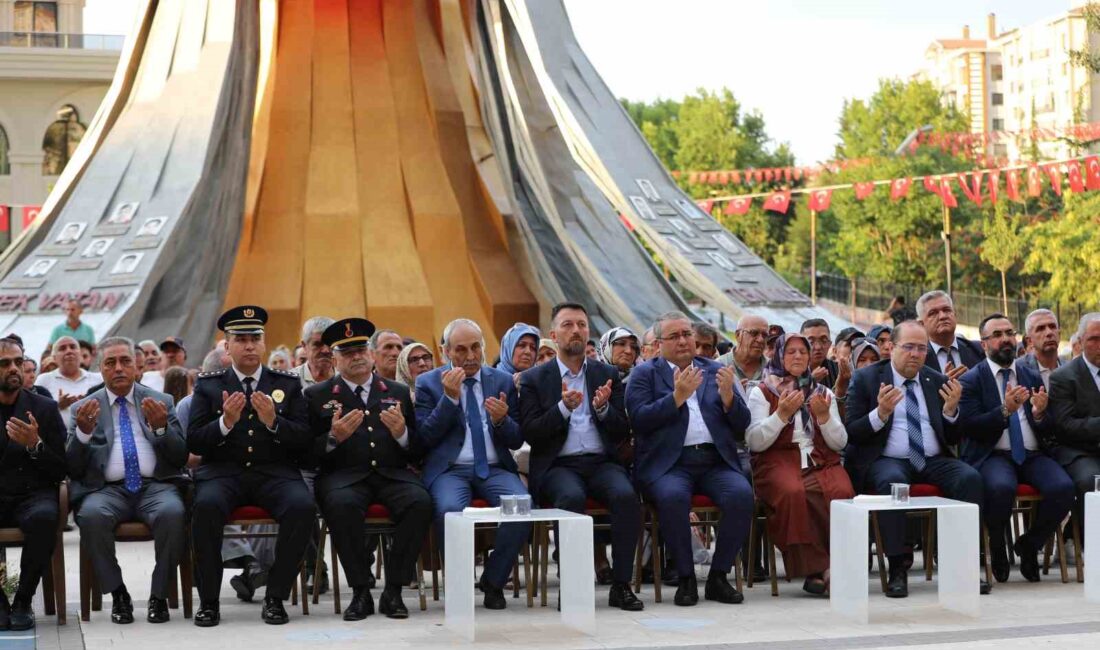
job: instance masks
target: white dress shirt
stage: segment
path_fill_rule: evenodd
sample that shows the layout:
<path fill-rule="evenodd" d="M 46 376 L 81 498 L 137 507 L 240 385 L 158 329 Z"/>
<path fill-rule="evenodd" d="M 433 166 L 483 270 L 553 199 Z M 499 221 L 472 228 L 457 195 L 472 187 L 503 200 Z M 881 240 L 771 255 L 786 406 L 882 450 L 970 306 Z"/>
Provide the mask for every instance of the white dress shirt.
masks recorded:
<path fill-rule="evenodd" d="M 571 412 L 561 400 L 558 404 L 559 411 L 567 421 L 567 437 L 558 456 L 568 456 L 586 454 L 602 454 L 605 450 L 593 417 L 587 394 L 586 380 L 587 360 L 583 361 L 579 374 L 574 374 L 559 359 L 555 359 L 559 369 L 562 380 L 570 390 L 579 391 L 582 395 L 581 404 Z M 608 406 L 606 402 L 595 416 L 601 420 L 607 414 Z"/>
<path fill-rule="evenodd" d="M 686 401 L 689 411 L 689 421 L 683 445 L 688 446 L 702 444 L 713 444 L 714 440 L 708 429 L 700 409 L 698 399 L 698 392 L 702 390 L 705 384 L 705 379 L 697 390 L 690 395 Z M 672 362 L 665 360 L 674 374 L 678 368 Z"/>
<path fill-rule="evenodd" d="M 60 393 L 63 392 L 68 395 L 86 395 L 89 388 L 104 382 L 100 373 L 87 371 L 81 368 L 76 379 L 71 379 L 62 375 L 60 368 L 55 370 L 39 375 L 34 383 L 47 389 L 55 400 L 59 400 Z M 72 417 L 69 407 L 60 410 L 66 429 L 71 425 Z"/>
<path fill-rule="evenodd" d="M 1039 449 L 1038 441 L 1026 416 L 1025 406 L 1021 404 L 1017 410 L 1025 449 L 1034 451 Z M 1004 404 L 1004 391 L 1002 387 L 1000 373 L 1004 368 L 987 358 L 986 360 L 993 374 L 1002 405 Z M 1001 436 L 995 446 L 997 450 L 1012 451 L 1007 420 L 1006 425 Z M 1015 363 L 1008 369 L 1010 373 L 1008 383 L 1010 387 L 1018 384 L 1015 368 Z"/>
<path fill-rule="evenodd" d="M 811 457 L 814 446 L 813 432 L 805 430 L 800 413 L 796 412 L 790 421 L 782 421 L 777 410 L 771 414 L 771 406 L 763 391 L 767 389 L 758 385 L 751 390 L 748 401 L 751 418 L 751 422 L 746 432 L 746 442 L 750 452 L 757 453 L 765 451 L 773 445 L 786 425 L 793 422 L 792 440 L 799 445 L 801 456 L 801 467 L 805 469 L 813 465 Z M 847 433 L 839 414 L 836 400 L 831 391 L 826 388 L 826 392 L 831 399 L 829 420 L 820 425 L 822 435 L 828 447 L 836 452 L 842 450 L 847 442 Z"/>
<path fill-rule="evenodd" d="M 460 407 L 465 433 L 464 443 L 454 464 L 461 465 L 473 465 L 475 461 L 472 443 L 471 431 L 466 416 L 467 393 L 468 389 L 465 383 L 466 379 L 474 379 L 473 390 L 482 423 L 487 461 L 489 465 L 497 464 L 499 460 L 492 437 L 493 425 L 484 407 L 485 399 L 482 388 L 481 373 L 480 371 L 472 377 L 465 377 L 460 387 L 460 400 L 457 401 L 445 394 L 445 398 Z"/>
<path fill-rule="evenodd" d="M 126 397 L 128 417 L 135 442 L 141 476 L 146 478 L 154 476 L 156 462 L 156 455 L 152 444 L 147 440 L 141 427 L 142 417 L 139 405 L 136 401 L 134 389 L 132 388 Z M 121 438 L 122 430 L 120 418 L 121 410 L 116 400 L 119 396 L 108 390 L 105 395 L 110 403 L 112 420 L 114 428 L 114 436 L 104 473 L 104 479 L 108 482 L 117 482 L 125 479 L 125 463 Z M 93 434 L 85 434 L 78 426 L 75 431 L 78 440 L 84 444 L 89 444 Z"/>
<path fill-rule="evenodd" d="M 907 379 L 898 373 L 895 367 L 890 365 L 894 385 L 902 391 L 903 397 L 894 409 L 892 423 L 884 453 L 888 457 L 907 459 L 909 455 L 909 443 L 905 393 L 906 389 L 904 383 Z M 943 451 L 932 427 L 922 385 L 922 380 L 919 373 L 912 380 L 916 382 L 914 389 L 919 407 L 923 445 L 927 458 L 938 455 Z M 876 433 L 885 425 L 879 417 L 877 407 L 869 413 L 869 422 Z M 954 423 L 958 416 L 957 410 L 954 416 L 943 415 L 944 420 L 949 423 Z"/>

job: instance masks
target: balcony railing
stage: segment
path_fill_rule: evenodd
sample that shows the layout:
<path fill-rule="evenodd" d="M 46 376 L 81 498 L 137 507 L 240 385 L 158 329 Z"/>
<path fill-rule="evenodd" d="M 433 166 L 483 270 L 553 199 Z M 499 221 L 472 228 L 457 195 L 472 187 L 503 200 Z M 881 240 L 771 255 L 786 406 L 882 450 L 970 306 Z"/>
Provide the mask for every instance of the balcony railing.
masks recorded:
<path fill-rule="evenodd" d="M 72 49 L 118 51 L 122 49 L 126 36 L 117 35 L 41 32 L 0 32 L 0 47 L 41 48 Z"/>

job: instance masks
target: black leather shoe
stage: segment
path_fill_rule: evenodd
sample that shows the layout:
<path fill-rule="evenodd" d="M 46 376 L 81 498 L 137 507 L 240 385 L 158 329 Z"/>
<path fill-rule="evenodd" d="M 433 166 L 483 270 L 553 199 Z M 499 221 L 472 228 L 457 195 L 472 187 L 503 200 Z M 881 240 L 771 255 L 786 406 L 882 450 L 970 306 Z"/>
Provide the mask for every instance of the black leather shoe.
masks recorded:
<path fill-rule="evenodd" d="M 134 622 L 132 600 L 129 594 L 124 589 L 113 597 L 111 616 L 111 621 L 116 624 L 130 624 Z"/>
<path fill-rule="evenodd" d="M 992 571 L 993 576 L 996 582 L 1002 583 L 1007 582 L 1010 576 L 1010 565 L 1007 558 L 1002 559 L 996 558 L 991 561 Z"/>
<path fill-rule="evenodd" d="M 980 579 L 980 595 L 987 595 L 991 593 L 992 589 L 992 585 L 984 579 Z"/>
<path fill-rule="evenodd" d="M 1013 546 L 1014 553 L 1020 558 L 1019 569 L 1022 576 L 1029 582 L 1040 582 L 1040 570 L 1037 553 L 1030 545 L 1026 544 L 1024 538 L 1020 538 Z"/>
<path fill-rule="evenodd" d="M 887 598 L 904 598 L 908 596 L 907 579 L 907 570 L 903 560 L 896 561 L 891 559 L 889 567 L 889 574 L 886 592 Z"/>
<path fill-rule="evenodd" d="M 196 626 L 203 627 L 210 627 L 217 626 L 220 622 L 220 608 L 218 600 L 210 602 L 201 602 L 193 617 L 193 621 Z"/>
<path fill-rule="evenodd" d="M 744 596 L 732 585 L 728 581 L 727 575 L 721 572 L 713 571 L 709 574 L 705 587 L 704 594 L 705 599 L 728 604 L 739 604 L 743 602 Z"/>
<path fill-rule="evenodd" d="M 674 604 L 680 606 L 693 606 L 697 604 L 698 600 L 697 578 L 693 575 L 679 580 L 677 589 L 674 598 Z"/>
<path fill-rule="evenodd" d="M 373 598 L 368 587 L 354 587 L 352 599 L 348 606 L 343 613 L 343 620 L 348 621 L 357 621 L 362 620 L 373 614 L 375 610 Z"/>
<path fill-rule="evenodd" d="M 261 616 L 264 622 L 271 625 L 279 625 L 287 623 L 289 619 L 281 599 L 273 596 L 268 596 L 264 598 Z"/>
<path fill-rule="evenodd" d="M 10 627 L 10 619 L 11 607 L 6 595 L 2 588 L 0 588 L 0 631 L 7 631 Z"/>
<path fill-rule="evenodd" d="M 662 568 L 661 577 L 662 583 L 667 586 L 677 586 L 681 583 L 675 569 L 665 566 L 667 567 Z"/>
<path fill-rule="evenodd" d="M 235 576 L 230 579 L 230 583 L 239 599 L 245 602 L 252 602 L 255 592 L 258 588 L 266 585 L 267 574 L 257 563 L 250 563 L 240 575 Z"/>
<path fill-rule="evenodd" d="M 373 572 L 369 571 L 367 573 L 367 585 L 366 585 L 368 589 L 374 589 L 376 586 L 376 579 Z"/>
<path fill-rule="evenodd" d="M 170 616 L 167 601 L 153 596 L 149 596 L 147 608 L 147 622 L 156 624 L 170 621 Z"/>
<path fill-rule="evenodd" d="M 35 615 L 29 598 L 24 598 L 17 595 L 13 600 L 11 605 L 9 629 L 13 631 L 22 631 L 31 629 L 35 627 Z"/>
<path fill-rule="evenodd" d="M 494 587 L 488 583 L 483 575 L 478 584 L 479 588 L 484 594 L 484 605 L 485 609 L 502 610 L 506 608 L 506 600 L 504 596 L 502 588 Z"/>
<path fill-rule="evenodd" d="M 629 585 L 625 583 L 614 583 L 611 588 L 609 594 L 609 606 L 618 608 L 624 611 L 642 611 L 644 608 L 644 604 L 632 591 Z"/>
<path fill-rule="evenodd" d="M 393 590 L 385 589 L 379 599 L 379 612 L 388 618 L 395 619 L 408 619 L 409 613 L 402 599 L 400 590 Z"/>

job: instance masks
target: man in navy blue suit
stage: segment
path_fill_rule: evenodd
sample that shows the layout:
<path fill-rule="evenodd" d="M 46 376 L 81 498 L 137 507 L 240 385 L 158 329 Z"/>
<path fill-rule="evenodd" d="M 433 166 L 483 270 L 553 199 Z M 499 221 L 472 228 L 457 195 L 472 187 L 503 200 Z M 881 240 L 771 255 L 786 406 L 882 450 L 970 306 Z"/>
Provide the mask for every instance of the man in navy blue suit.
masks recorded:
<path fill-rule="evenodd" d="M 984 491 L 983 516 L 990 535 L 992 572 L 999 583 L 1009 578 L 1009 561 L 1006 550 L 1005 533 L 1020 481 L 1035 487 L 1043 497 L 1029 531 L 1018 539 L 1013 549 L 1020 558 L 1020 572 L 1028 581 L 1037 582 L 1040 578 L 1037 553 L 1071 508 L 1074 497 L 1074 485 L 1066 471 L 1045 452 L 1053 438 L 1053 417 L 1047 413 L 1048 397 L 1040 375 L 1016 357 L 1017 334 L 1009 320 L 999 313 L 985 317 L 978 327 L 987 359 L 961 376 L 963 393 L 960 403 L 960 429 L 963 433 L 962 458 L 981 472 Z"/>
<path fill-rule="evenodd" d="M 526 494 L 510 450 L 519 449 L 523 442 L 518 425 L 518 403 L 513 376 L 484 364 L 484 337 L 478 324 L 468 319 L 457 319 L 446 326 L 443 335 L 443 349 L 451 363 L 417 377 L 416 386 L 416 428 L 409 433 L 414 443 L 426 451 L 422 479 L 433 498 L 437 536 L 442 540 L 445 513 L 462 511 L 474 497 L 485 499 L 493 507 L 499 506 L 500 496 Z M 528 537 L 531 525 L 519 522 L 502 524 L 498 529 L 495 544 L 479 583 L 487 609 L 503 609 L 506 605 L 503 590 L 518 553 Z"/>
<path fill-rule="evenodd" d="M 939 487 L 949 498 L 982 505 L 982 479 L 975 469 L 954 456 L 951 447 L 959 442 L 958 405 L 962 392 L 960 383 L 925 365 L 930 341 L 924 327 L 915 320 L 900 322 L 892 332 L 894 347 L 890 357 L 863 368 L 854 373 L 849 389 L 846 413 L 846 425 L 849 443 L 844 458 L 855 490 L 875 494 L 890 494 L 892 483 L 928 483 Z M 879 519 L 885 553 L 889 560 L 889 578 L 886 595 L 892 598 L 908 597 L 905 545 L 905 514 L 900 512 L 880 512 Z M 983 581 L 980 593 L 989 593 L 990 586 Z"/>
<path fill-rule="evenodd" d="M 736 379 L 733 369 L 710 359 L 696 357 L 693 324 L 682 312 L 668 312 L 658 317 L 653 327 L 661 354 L 633 370 L 626 394 L 627 410 L 635 437 L 635 476 L 644 494 L 656 507 L 666 547 L 675 564 L 679 583 L 673 602 L 684 607 L 697 604 L 698 596 L 692 552 L 689 518 L 693 493 L 708 496 L 721 510 L 716 549 L 705 589 L 705 599 L 728 603 L 741 603 L 744 597 L 728 581 L 727 576 L 748 532 L 754 503 L 753 491 L 738 461 L 737 446 L 750 422 L 750 412 L 734 386 Z"/>

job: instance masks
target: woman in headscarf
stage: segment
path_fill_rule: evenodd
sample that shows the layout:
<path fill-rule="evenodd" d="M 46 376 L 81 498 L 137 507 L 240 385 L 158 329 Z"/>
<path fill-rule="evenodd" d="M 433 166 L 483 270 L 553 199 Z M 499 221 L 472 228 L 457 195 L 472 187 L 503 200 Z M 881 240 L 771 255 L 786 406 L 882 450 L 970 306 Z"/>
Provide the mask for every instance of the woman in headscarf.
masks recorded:
<path fill-rule="evenodd" d="M 870 339 L 856 340 L 851 353 L 851 365 L 854 371 L 876 362 L 880 360 L 882 355 L 877 346 Z"/>
<path fill-rule="evenodd" d="M 495 367 L 512 375 L 518 390 L 520 373 L 534 366 L 541 336 L 539 329 L 520 321 L 507 330 L 501 339 L 500 358 Z"/>
<path fill-rule="evenodd" d="M 398 357 L 396 369 L 396 380 L 410 387 L 410 395 L 415 403 L 415 386 L 416 378 L 421 374 L 434 368 L 434 357 L 430 349 L 420 342 L 412 342 L 403 348 Z"/>
<path fill-rule="evenodd" d="M 803 335 L 791 333 L 780 336 L 776 341 L 775 353 L 766 367 L 764 381 L 752 389 L 748 402 L 752 421 L 746 433 L 746 442 L 752 454 L 753 477 L 757 496 L 769 507 L 768 532 L 771 540 L 782 550 L 787 576 L 805 576 L 803 590 L 818 596 L 827 592 L 829 559 L 829 501 L 854 497 L 854 492 L 847 473 L 842 466 L 840 452 L 847 443 L 847 435 L 832 392 L 826 387 L 814 381 L 810 372 L 810 343 Z"/>
<path fill-rule="evenodd" d="M 601 338 L 598 348 L 598 357 L 600 361 L 614 366 L 618 369 L 621 379 L 626 380 L 630 372 L 636 364 L 640 354 L 640 348 L 638 338 L 629 328 L 623 327 L 610 328 Z"/>
<path fill-rule="evenodd" d="M 544 338 L 539 341 L 536 359 L 536 365 L 540 365 L 548 361 L 552 360 L 557 357 L 558 349 L 557 345 L 552 339 Z"/>

